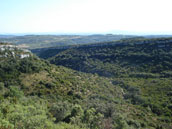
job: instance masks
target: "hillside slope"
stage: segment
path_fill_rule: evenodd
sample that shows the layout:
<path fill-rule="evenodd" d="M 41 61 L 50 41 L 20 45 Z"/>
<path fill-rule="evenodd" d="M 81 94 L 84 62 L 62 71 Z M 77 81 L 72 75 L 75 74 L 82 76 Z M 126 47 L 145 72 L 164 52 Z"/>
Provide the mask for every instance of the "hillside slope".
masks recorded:
<path fill-rule="evenodd" d="M 144 109 L 149 109 L 154 114 L 158 116 L 157 120 L 164 121 L 171 123 L 172 113 L 172 107 L 171 109 L 172 101 L 171 96 L 172 88 L 171 84 L 172 70 L 172 38 L 161 38 L 159 39 L 127 39 L 112 43 L 105 44 L 99 45 L 101 44 L 87 45 L 68 49 L 58 53 L 56 56 L 49 59 L 51 63 L 58 65 L 62 65 L 76 70 L 88 73 L 92 73 L 112 78 L 112 82 L 114 85 L 118 85 L 123 89 L 124 93 L 124 100 L 134 105 L 140 106 Z M 169 126 L 161 126 L 165 128 L 171 128 L 170 123 Z"/>
<path fill-rule="evenodd" d="M 80 71 L 90 73 L 96 73 L 102 76 L 136 76 L 133 74 L 142 73 L 148 73 L 167 74 L 169 75 L 172 68 L 172 40 L 171 38 L 161 39 L 163 38 L 159 39 L 127 39 L 115 42 L 107 43 L 100 45 L 102 44 L 85 45 L 77 47 L 70 48 L 62 51 L 60 52 L 55 56 L 49 59 L 51 63 L 58 65 L 60 65 L 74 69 Z M 44 53 L 44 55 L 48 55 L 48 53 Z"/>
<path fill-rule="evenodd" d="M 25 58 L 14 58 L 11 54 L 11 56 L 0 58 L 0 87 L 1 91 L 0 96 L 0 128 L 5 129 L 12 129 L 16 128 L 29 129 L 60 129 L 67 128 L 76 129 L 82 128 L 99 129 L 103 128 L 107 129 L 116 128 L 114 129 L 133 128 L 137 129 L 140 128 L 171 128 L 171 112 L 169 103 L 166 103 L 166 108 L 159 113 L 159 109 L 161 109 L 161 105 L 158 105 L 159 100 L 156 98 L 153 104 L 149 96 L 141 97 L 142 93 L 140 88 L 137 84 L 139 83 L 139 86 L 146 85 L 150 83 L 164 85 L 164 89 L 172 81 L 167 79 L 165 84 L 160 80 L 151 80 L 147 81 L 143 79 L 137 80 L 126 78 L 111 78 L 99 77 L 98 75 L 82 73 L 60 66 L 56 66 L 38 58 L 33 55 Z M 146 94 L 152 93 L 156 94 L 152 88 L 151 92 L 148 87 L 144 89 Z M 171 95 L 169 91 L 169 98 L 164 96 L 164 102 L 169 101 Z M 165 94 L 163 90 L 161 95 Z"/>

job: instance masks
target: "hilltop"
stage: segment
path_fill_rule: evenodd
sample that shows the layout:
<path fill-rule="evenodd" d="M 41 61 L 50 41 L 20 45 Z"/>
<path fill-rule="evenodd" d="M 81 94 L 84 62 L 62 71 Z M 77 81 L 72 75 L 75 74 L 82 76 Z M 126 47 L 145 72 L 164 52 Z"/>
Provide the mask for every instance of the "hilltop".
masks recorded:
<path fill-rule="evenodd" d="M 13 57 L 14 58 L 23 58 L 30 57 L 32 55 L 30 51 L 26 49 L 21 46 L 17 45 L 19 46 L 7 43 L 0 43 L 0 58 L 9 58 Z"/>

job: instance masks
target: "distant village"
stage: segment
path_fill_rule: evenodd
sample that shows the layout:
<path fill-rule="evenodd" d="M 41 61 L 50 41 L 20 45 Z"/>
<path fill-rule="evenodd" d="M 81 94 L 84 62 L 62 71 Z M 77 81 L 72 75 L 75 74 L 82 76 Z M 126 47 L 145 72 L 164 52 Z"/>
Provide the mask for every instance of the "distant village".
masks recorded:
<path fill-rule="evenodd" d="M 31 53 L 31 52 L 22 45 L 16 45 L 5 43 L 0 43 L 0 57 L 7 57 L 11 56 L 15 58 L 16 57 L 18 57 L 22 59 L 25 58 L 30 57 Z M 19 53 L 15 53 L 17 50 L 21 52 Z"/>

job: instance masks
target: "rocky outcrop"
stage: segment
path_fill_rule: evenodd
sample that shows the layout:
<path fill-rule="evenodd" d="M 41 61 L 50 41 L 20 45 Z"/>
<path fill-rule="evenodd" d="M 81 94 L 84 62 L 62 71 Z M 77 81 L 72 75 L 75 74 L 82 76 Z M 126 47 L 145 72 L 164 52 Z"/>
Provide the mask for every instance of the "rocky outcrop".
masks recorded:
<path fill-rule="evenodd" d="M 21 59 L 30 57 L 31 56 L 31 52 L 29 50 L 19 47 L 15 45 L 4 43 L 0 43 L 0 58 L 5 57 L 5 58 L 10 57 L 17 58 L 21 58 Z"/>

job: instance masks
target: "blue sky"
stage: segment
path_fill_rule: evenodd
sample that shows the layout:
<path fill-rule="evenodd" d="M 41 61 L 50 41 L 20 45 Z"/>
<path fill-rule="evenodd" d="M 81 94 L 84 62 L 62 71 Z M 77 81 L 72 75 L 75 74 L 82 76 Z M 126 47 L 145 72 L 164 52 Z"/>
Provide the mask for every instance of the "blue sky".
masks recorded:
<path fill-rule="evenodd" d="M 112 33 L 110 32 L 118 33 L 149 34 L 172 34 L 172 20 L 171 16 L 172 8 L 171 9 L 172 1 L 170 0 L 0 0 L 0 34 L 11 33 Z"/>

